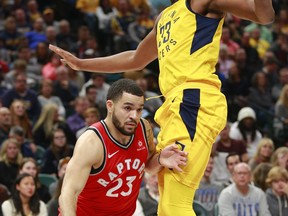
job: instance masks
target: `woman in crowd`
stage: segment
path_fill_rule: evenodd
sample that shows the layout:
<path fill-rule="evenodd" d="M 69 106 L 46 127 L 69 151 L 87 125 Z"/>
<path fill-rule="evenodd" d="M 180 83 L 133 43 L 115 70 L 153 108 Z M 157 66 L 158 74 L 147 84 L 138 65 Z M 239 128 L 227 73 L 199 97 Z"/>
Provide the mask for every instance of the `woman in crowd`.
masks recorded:
<path fill-rule="evenodd" d="M 256 154 L 251 158 L 249 162 L 249 167 L 250 165 L 252 172 L 256 166 L 261 163 L 270 162 L 274 149 L 275 149 L 273 140 L 269 138 L 262 138 L 259 142 L 257 146 Z"/>
<path fill-rule="evenodd" d="M 59 128 L 52 132 L 52 141 L 50 146 L 46 151 L 43 158 L 43 165 L 41 169 L 41 173 L 52 174 L 56 176 L 57 176 L 58 172 L 58 166 L 60 159 L 64 158 L 68 156 L 71 157 L 73 153 L 73 146 L 71 146 L 68 142 L 65 134 L 63 130 Z"/>
<path fill-rule="evenodd" d="M 0 183 L 3 184 L 10 190 L 17 175 L 19 171 L 20 164 L 22 161 L 22 155 L 20 152 L 19 144 L 18 143 L 15 139 L 9 138 L 2 143 L 0 154 Z"/>
<path fill-rule="evenodd" d="M 36 192 L 36 183 L 35 179 L 31 175 L 27 173 L 24 173 L 19 175 L 16 179 L 15 185 L 13 188 L 12 193 L 12 197 L 8 200 L 4 201 L 1 207 L 4 216 L 21 216 L 25 215 L 28 216 L 32 215 L 39 216 L 47 216 L 47 210 L 46 206 L 44 202 L 40 200 Z"/>
<path fill-rule="evenodd" d="M 40 182 L 38 174 L 39 174 L 37 165 L 36 161 L 32 158 L 24 158 L 20 166 L 19 174 L 27 173 L 34 177 L 34 178 L 36 182 L 36 192 L 37 192 L 40 199 L 46 203 L 50 200 L 51 197 L 49 191 L 48 187 L 43 184 Z"/>
<path fill-rule="evenodd" d="M 32 125 L 27 113 L 24 101 L 17 99 L 15 99 L 10 106 L 11 115 L 12 119 L 12 125 L 15 126 L 21 126 L 24 130 L 25 134 L 25 138 L 31 139 L 32 137 Z"/>

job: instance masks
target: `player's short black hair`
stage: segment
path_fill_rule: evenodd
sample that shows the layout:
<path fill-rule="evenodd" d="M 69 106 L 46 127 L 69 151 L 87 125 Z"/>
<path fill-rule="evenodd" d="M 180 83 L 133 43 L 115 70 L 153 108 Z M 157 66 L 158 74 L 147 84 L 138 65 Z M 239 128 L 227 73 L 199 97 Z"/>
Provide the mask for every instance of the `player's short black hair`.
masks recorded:
<path fill-rule="evenodd" d="M 136 82 L 130 79 L 120 79 L 112 84 L 109 89 L 107 96 L 107 100 L 117 101 L 123 94 L 125 92 L 139 97 L 144 96 L 144 93 L 142 89 L 138 86 Z"/>

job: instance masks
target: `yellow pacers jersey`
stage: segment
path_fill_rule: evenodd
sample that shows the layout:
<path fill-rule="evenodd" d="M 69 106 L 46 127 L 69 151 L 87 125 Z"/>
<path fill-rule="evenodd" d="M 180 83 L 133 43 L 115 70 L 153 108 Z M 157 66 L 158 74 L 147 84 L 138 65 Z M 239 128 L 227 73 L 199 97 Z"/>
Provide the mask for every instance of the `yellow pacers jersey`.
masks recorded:
<path fill-rule="evenodd" d="M 214 74 L 215 70 L 215 66 L 218 60 L 220 41 L 224 19 L 216 19 L 205 17 L 195 13 L 190 9 L 190 5 L 184 0 L 180 0 L 163 11 L 160 19 L 157 25 L 157 37 L 158 55 L 160 70 L 159 84 L 161 91 L 164 96 L 171 90 L 184 83 L 191 82 L 199 82 L 213 85 L 218 88 L 220 88 L 220 82 L 217 75 Z"/>

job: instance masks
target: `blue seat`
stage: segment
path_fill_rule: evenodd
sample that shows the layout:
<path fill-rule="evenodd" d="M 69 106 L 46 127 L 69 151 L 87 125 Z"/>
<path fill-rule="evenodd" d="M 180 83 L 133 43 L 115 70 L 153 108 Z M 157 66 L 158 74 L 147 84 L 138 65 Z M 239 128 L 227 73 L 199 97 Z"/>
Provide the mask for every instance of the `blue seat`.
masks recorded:
<path fill-rule="evenodd" d="M 57 177 L 49 174 L 39 173 L 38 178 L 39 176 L 39 182 L 40 180 L 41 184 L 45 185 L 49 188 L 50 185 L 55 182 L 58 181 Z"/>

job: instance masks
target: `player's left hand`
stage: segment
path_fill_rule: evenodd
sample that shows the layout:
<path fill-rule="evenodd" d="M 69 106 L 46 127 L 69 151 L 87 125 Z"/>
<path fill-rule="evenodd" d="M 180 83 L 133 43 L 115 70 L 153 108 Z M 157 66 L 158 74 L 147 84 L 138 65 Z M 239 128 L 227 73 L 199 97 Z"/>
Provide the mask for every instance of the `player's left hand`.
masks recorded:
<path fill-rule="evenodd" d="M 165 167 L 177 170 L 177 171 L 182 172 L 183 170 L 179 167 L 181 166 L 185 166 L 187 161 L 187 157 L 188 153 L 180 150 L 177 144 L 173 144 L 166 147 L 161 151 L 160 156 L 158 159 L 160 164 Z"/>

